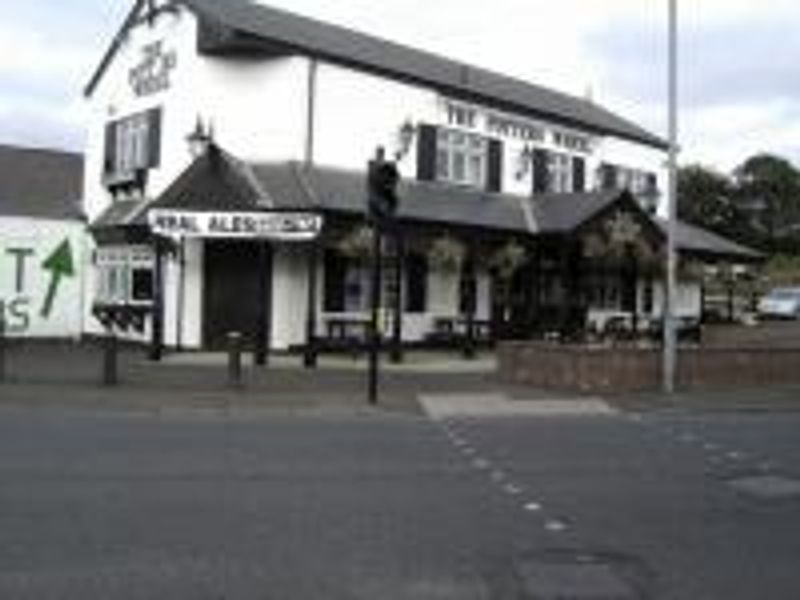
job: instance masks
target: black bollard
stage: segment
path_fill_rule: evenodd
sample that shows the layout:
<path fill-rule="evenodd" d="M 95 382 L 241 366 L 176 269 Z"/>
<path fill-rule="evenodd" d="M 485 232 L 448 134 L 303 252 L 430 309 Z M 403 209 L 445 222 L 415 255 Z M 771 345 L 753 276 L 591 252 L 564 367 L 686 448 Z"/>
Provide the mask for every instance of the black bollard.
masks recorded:
<path fill-rule="evenodd" d="M 229 332 L 227 336 L 228 354 L 228 383 L 230 387 L 238 389 L 242 387 L 242 335 L 238 332 Z"/>
<path fill-rule="evenodd" d="M 102 383 L 105 386 L 115 386 L 119 383 L 118 372 L 118 341 L 116 336 L 112 329 L 109 329 L 103 339 L 103 360 Z"/>

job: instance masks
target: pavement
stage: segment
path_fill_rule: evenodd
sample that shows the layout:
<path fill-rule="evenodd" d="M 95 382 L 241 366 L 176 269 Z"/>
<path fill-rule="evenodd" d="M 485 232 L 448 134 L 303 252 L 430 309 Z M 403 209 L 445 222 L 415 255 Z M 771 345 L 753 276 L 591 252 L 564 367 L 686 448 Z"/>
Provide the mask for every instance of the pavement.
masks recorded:
<path fill-rule="evenodd" d="M 366 397 L 367 366 L 365 357 L 323 355 L 316 370 L 303 369 L 301 356 L 272 355 L 268 368 L 253 366 L 249 356 L 245 356 L 242 385 L 234 389 L 229 385 L 225 354 L 193 353 L 167 354 L 161 363 L 150 362 L 140 348 L 122 348 L 119 359 L 119 385 L 112 388 L 100 386 L 102 359 L 101 348 L 88 344 L 37 344 L 12 346 L 7 353 L 6 383 L 0 383 L 0 404 L 48 408 L 67 406 L 104 410 L 119 409 L 149 412 L 188 410 L 214 412 L 268 410 L 293 414 L 305 412 L 344 412 L 358 413 L 380 411 L 418 414 L 427 413 L 437 417 L 459 414 L 488 415 L 605 414 L 611 412 L 693 411 L 700 412 L 793 412 L 800 409 L 800 385 L 682 392 L 669 396 L 657 393 L 618 394 L 601 397 L 534 389 L 502 383 L 495 373 L 496 362 L 492 353 L 482 353 L 474 360 L 464 360 L 458 353 L 430 352 L 409 352 L 400 366 L 384 360 L 381 366 L 379 406 L 369 406 Z"/>

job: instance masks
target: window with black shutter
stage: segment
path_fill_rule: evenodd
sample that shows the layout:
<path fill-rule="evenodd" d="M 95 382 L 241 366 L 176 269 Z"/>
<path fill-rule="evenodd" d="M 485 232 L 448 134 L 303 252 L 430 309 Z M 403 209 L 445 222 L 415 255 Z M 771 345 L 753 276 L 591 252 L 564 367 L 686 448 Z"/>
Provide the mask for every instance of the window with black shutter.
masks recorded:
<path fill-rule="evenodd" d="M 583 193 L 585 190 L 585 174 L 586 168 L 585 159 L 578 157 L 573 157 L 573 175 L 572 179 L 573 187 L 573 192 L 578 193 Z"/>
<path fill-rule="evenodd" d="M 115 171 L 116 161 L 116 148 L 117 144 L 116 140 L 117 124 L 113 122 L 107 124 L 105 128 L 105 143 L 104 168 L 104 174 L 110 174 Z"/>
<path fill-rule="evenodd" d="M 159 167 L 161 160 L 162 128 L 163 114 L 161 107 L 134 114 L 106 125 L 105 142 L 104 175 L 118 178 L 126 176 L 133 176 L 136 172 Z"/>
<path fill-rule="evenodd" d="M 328 249 L 324 255 L 324 293 L 323 304 L 325 312 L 343 312 L 345 309 L 345 284 L 347 265 L 346 258 L 336 251 Z"/>
<path fill-rule="evenodd" d="M 533 193 L 546 193 L 550 188 L 549 153 L 545 149 L 535 148 L 533 154 Z"/>
<path fill-rule="evenodd" d="M 609 164 L 603 164 L 601 167 L 601 188 L 606 191 L 613 190 L 618 188 L 618 171 L 616 166 Z"/>
<path fill-rule="evenodd" d="M 437 131 L 436 127 L 425 124 L 419 125 L 418 136 L 417 169 L 417 179 L 421 181 L 434 181 L 436 177 L 437 137 Z"/>
<path fill-rule="evenodd" d="M 406 258 L 406 312 L 411 313 L 424 313 L 427 308 L 427 293 L 428 263 L 425 255 L 417 253 L 411 253 Z"/>
<path fill-rule="evenodd" d="M 148 130 L 147 134 L 148 148 L 148 158 L 147 163 L 150 168 L 156 168 L 160 165 L 161 157 L 162 121 L 162 110 L 159 108 L 148 111 Z"/>
<path fill-rule="evenodd" d="M 500 140 L 490 139 L 488 143 L 488 166 L 487 191 L 492 192 L 502 192 L 503 153 L 503 145 Z"/>

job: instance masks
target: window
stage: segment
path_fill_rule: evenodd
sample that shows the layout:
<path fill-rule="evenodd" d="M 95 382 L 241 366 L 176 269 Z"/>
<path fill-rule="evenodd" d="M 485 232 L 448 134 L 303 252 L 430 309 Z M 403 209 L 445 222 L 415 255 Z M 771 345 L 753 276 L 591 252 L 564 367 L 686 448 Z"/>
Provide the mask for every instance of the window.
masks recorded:
<path fill-rule="evenodd" d="M 602 164 L 598 173 L 598 186 L 602 189 L 627 189 L 636 196 L 658 196 L 658 183 L 656 174 L 642 170 L 609 164 Z"/>
<path fill-rule="evenodd" d="M 161 109 L 154 109 L 132 115 L 120 120 L 108 124 L 106 128 L 105 168 L 106 175 L 116 176 L 131 175 L 140 170 L 157 167 L 160 161 L 161 129 Z"/>
<path fill-rule="evenodd" d="M 487 167 L 488 143 L 486 139 L 477 135 L 453 130 L 439 129 L 437 133 L 436 173 L 438 180 L 479 187 L 485 187 L 487 178 Z"/>
<path fill-rule="evenodd" d="M 406 263 L 406 287 L 407 291 L 406 300 L 406 311 L 409 313 L 422 313 L 426 312 L 427 296 L 428 263 L 427 258 L 424 254 L 416 253 L 411 253 L 407 256 Z"/>
<path fill-rule="evenodd" d="M 146 112 L 120 121 L 118 125 L 116 140 L 116 157 L 115 172 L 122 173 L 131 172 L 148 166 L 147 150 L 148 146 L 148 125 Z"/>
<path fill-rule="evenodd" d="M 151 249 L 143 247 L 104 247 L 98 249 L 96 255 L 96 280 L 95 301 L 105 304 L 147 304 L 153 301 L 154 293 L 154 257 Z"/>
<path fill-rule="evenodd" d="M 567 154 L 551 152 L 549 155 L 549 183 L 551 192 L 560 193 L 567 193 L 572 191 L 572 180 L 573 170 L 571 157 Z"/>
<path fill-rule="evenodd" d="M 367 266 L 359 261 L 348 261 L 345 271 L 345 275 L 344 288 L 345 292 L 344 307 L 344 312 L 360 312 L 369 310 L 370 271 Z"/>

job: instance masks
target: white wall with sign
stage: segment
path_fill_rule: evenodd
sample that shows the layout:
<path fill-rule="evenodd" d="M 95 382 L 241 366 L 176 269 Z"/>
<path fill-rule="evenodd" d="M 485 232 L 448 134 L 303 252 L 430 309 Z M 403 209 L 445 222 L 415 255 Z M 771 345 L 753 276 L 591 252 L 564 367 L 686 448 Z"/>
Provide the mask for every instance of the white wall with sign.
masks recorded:
<path fill-rule="evenodd" d="M 6 324 L 7 335 L 14 337 L 61 338 L 80 336 L 82 328 L 82 281 L 86 260 L 85 227 L 83 223 L 0 217 L 0 308 Z"/>

